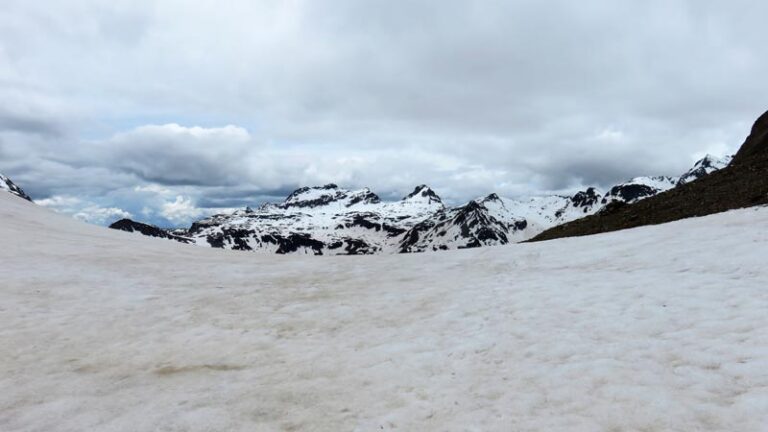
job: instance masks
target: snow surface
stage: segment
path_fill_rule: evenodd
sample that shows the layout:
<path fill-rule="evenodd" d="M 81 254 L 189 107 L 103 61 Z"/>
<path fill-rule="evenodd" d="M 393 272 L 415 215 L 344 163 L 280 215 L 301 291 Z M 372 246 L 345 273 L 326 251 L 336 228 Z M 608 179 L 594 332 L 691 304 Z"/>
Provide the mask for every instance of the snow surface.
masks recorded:
<path fill-rule="evenodd" d="M 0 431 L 270 431 L 274 430 L 545 431 L 767 431 L 768 419 L 768 208 L 748 209 L 674 223 L 590 237 L 439 253 L 341 257 L 273 256 L 192 247 L 87 225 L 53 213 L 8 194 L 0 194 Z"/>

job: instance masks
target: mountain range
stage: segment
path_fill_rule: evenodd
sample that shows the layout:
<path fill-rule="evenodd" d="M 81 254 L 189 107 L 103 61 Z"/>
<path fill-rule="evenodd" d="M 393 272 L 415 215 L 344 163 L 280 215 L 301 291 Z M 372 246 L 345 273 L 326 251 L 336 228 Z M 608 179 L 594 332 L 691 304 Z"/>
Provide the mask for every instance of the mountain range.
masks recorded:
<path fill-rule="evenodd" d="M 472 200 L 462 206 L 448 206 L 429 186 L 421 185 L 399 201 L 385 202 L 369 189 L 347 190 L 334 184 L 298 188 L 283 201 L 211 216 L 192 223 L 189 228 L 167 229 L 128 219 L 117 220 L 109 228 L 206 247 L 283 254 L 345 255 L 418 252 L 469 248 L 592 234 L 670 221 L 768 203 L 768 111 L 756 121 L 748 137 L 734 157 L 719 158 L 707 155 L 679 177 L 637 177 L 604 190 L 592 186 L 571 196 L 556 195 L 517 199 L 503 198 L 494 193 Z M 7 177 L 0 173 L 0 189 L 30 201 L 30 197 Z"/>
<path fill-rule="evenodd" d="M 694 181 L 728 165 L 731 157 L 721 158 L 706 156 L 679 177 L 638 177 L 616 185 L 605 191 L 592 187 L 571 196 L 552 195 L 518 200 L 491 194 L 454 207 L 446 206 L 434 190 L 422 184 L 399 201 L 385 202 L 369 189 L 347 190 L 334 184 L 296 189 L 282 203 L 268 203 L 254 209 L 249 207 L 232 213 L 215 215 L 195 222 L 187 229 L 167 230 L 128 219 L 123 219 L 112 224 L 111 228 L 193 244 L 218 248 L 286 254 L 345 255 L 418 252 L 500 245 L 527 240 L 552 227 L 596 213 L 613 203 L 633 203 Z"/>

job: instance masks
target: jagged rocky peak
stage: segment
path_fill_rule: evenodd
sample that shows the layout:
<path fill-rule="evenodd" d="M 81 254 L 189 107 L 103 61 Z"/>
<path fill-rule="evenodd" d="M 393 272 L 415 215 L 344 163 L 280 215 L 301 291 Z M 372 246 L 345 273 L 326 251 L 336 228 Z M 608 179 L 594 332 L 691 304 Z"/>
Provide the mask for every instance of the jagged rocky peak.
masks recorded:
<path fill-rule="evenodd" d="M 708 154 L 703 158 L 696 162 L 692 168 L 681 176 L 677 181 L 677 185 L 686 184 L 710 174 L 715 171 L 719 170 L 728 166 L 733 158 L 732 156 L 716 157 Z"/>
<path fill-rule="evenodd" d="M 442 205 L 442 201 L 438 195 L 428 186 L 423 184 L 416 187 L 413 192 L 412 192 L 402 199 L 403 201 L 418 202 L 424 202 L 430 204 L 437 203 Z"/>
<path fill-rule="evenodd" d="M 335 202 L 340 203 L 347 207 L 359 204 L 375 204 L 380 202 L 380 198 L 374 193 L 367 188 L 355 191 L 351 191 L 339 188 L 336 184 L 331 183 L 323 186 L 309 187 L 299 188 L 288 196 L 281 206 L 283 208 L 313 208 L 323 206 Z"/>
<path fill-rule="evenodd" d="M 7 177 L 0 173 L 0 190 L 4 190 L 12 194 L 29 201 L 33 201 L 20 187 L 15 184 Z"/>

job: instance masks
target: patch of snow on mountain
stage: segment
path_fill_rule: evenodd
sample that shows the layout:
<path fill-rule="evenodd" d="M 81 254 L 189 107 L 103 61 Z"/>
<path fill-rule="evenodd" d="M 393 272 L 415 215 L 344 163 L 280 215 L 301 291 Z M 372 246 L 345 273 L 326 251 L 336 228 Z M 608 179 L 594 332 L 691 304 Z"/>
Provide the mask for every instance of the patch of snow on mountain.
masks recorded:
<path fill-rule="evenodd" d="M 724 168 L 729 165 L 733 157 L 731 156 L 727 156 L 719 158 L 711 155 L 706 155 L 705 157 L 695 163 L 695 165 L 687 172 L 680 177 L 677 183 L 679 185 L 689 183 L 713 172 Z"/>

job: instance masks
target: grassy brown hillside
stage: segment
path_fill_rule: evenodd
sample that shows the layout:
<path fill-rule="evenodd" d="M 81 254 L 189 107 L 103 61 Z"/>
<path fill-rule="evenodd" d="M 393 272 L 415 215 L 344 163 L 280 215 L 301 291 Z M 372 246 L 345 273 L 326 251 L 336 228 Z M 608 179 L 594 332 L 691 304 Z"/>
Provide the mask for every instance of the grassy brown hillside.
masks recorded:
<path fill-rule="evenodd" d="M 691 217 L 702 216 L 725 211 L 768 203 L 768 112 L 765 112 L 755 123 L 749 135 L 729 166 L 691 183 L 682 185 L 663 193 L 630 205 L 620 204 L 609 206 L 597 214 L 555 227 L 540 234 L 529 241 L 540 241 L 566 237 L 589 235 L 647 225 L 664 223 Z"/>

